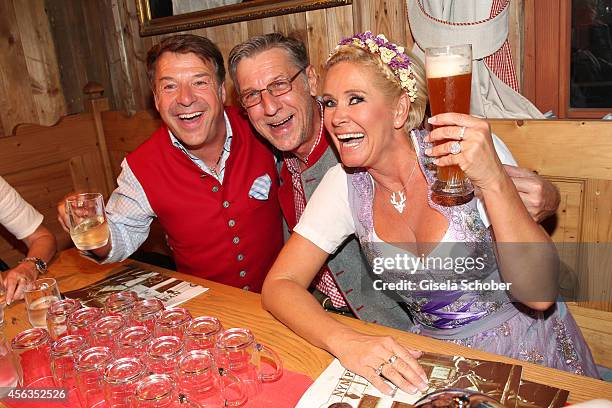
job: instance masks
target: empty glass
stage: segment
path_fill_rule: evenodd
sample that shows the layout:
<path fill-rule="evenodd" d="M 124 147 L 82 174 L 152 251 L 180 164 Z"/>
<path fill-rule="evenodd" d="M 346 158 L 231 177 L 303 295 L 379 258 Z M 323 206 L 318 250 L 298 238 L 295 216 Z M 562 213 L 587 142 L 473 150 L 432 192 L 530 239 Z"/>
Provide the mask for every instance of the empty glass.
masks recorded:
<path fill-rule="evenodd" d="M 18 364 L 12 351 L 8 344 L 5 336 L 0 324 L 0 399 L 6 396 L 12 388 L 20 385 L 21 381 Z"/>
<path fill-rule="evenodd" d="M 134 304 L 130 316 L 131 324 L 146 326 L 153 334 L 156 320 L 164 309 L 164 305 L 160 300 L 152 298 L 153 299 L 146 299 L 138 301 Z"/>
<path fill-rule="evenodd" d="M 118 315 L 123 316 L 127 319 L 134 305 L 139 299 L 137 295 L 134 291 L 122 291 L 111 294 L 105 301 L 104 304 L 104 309 L 107 315 Z"/>
<path fill-rule="evenodd" d="M 60 292 L 56 280 L 52 278 L 41 278 L 31 283 L 24 292 L 24 298 L 29 320 L 32 326 L 46 328 L 47 324 L 46 319 L 47 315 L 47 311 L 52 303 L 60 299 Z"/>
<path fill-rule="evenodd" d="M 56 340 L 67 333 L 68 327 L 68 316 L 81 307 L 80 301 L 75 299 L 64 299 L 53 302 L 50 306 L 47 312 L 47 328 L 52 340 Z"/>
<path fill-rule="evenodd" d="M 155 331 L 154 333 L 156 337 L 165 336 L 176 336 L 182 339 L 186 328 L 192 317 L 189 311 L 183 308 L 170 308 L 161 312 L 155 323 Z"/>
<path fill-rule="evenodd" d="M 48 333 L 45 329 L 39 328 L 32 328 L 24 331 L 15 336 L 11 342 L 11 348 L 17 354 L 21 372 L 24 387 L 31 385 L 35 382 L 51 376 L 50 359 L 50 338 Z"/>
<path fill-rule="evenodd" d="M 116 315 L 106 316 L 99 319 L 94 323 L 90 333 L 92 346 L 101 346 L 108 347 L 112 349 L 114 346 L 115 341 L 120 332 L 126 327 L 126 323 L 123 317 Z"/>
<path fill-rule="evenodd" d="M 113 351 L 116 358 L 131 357 L 140 357 L 145 353 L 147 348 L 153 337 L 151 332 L 146 326 L 132 326 L 122 331 L 118 336 L 115 343 Z"/>
<path fill-rule="evenodd" d="M 129 408 L 133 399 L 134 391 L 139 380 L 146 375 L 146 368 L 143 362 L 136 358 L 122 358 L 108 364 L 104 373 L 104 395 L 107 407 L 118 408 Z"/>
<path fill-rule="evenodd" d="M 68 317 L 68 333 L 73 334 L 80 335 L 86 338 L 90 337 L 91 328 L 96 321 L 102 317 L 103 313 L 102 309 L 90 307 L 86 308 L 82 308 L 75 311 Z"/>
<path fill-rule="evenodd" d="M 186 350 L 202 350 L 213 349 L 219 334 L 223 331 L 223 327 L 220 321 L 216 317 L 202 316 L 193 319 L 188 325 L 186 329 L 184 338 Z"/>
<path fill-rule="evenodd" d="M 174 375 L 178 360 L 184 349 L 184 347 L 182 339 L 176 336 L 163 336 L 154 339 L 148 346 L 146 355 L 143 358 L 150 372 L 157 374 L 163 374 Z"/>
<path fill-rule="evenodd" d="M 179 395 L 175 382 L 170 376 L 166 375 L 153 374 L 141 379 L 137 385 L 134 393 L 133 408 L 178 408 L 182 406 L 200 407 L 200 405 L 187 399 L 183 395 Z"/>
<path fill-rule="evenodd" d="M 92 347 L 83 351 L 76 359 L 75 366 L 77 381 L 77 387 L 81 404 L 86 408 L 92 408 L 97 405 L 99 406 L 104 403 L 103 382 L 105 367 L 114 359 L 110 349 L 106 347 Z"/>
<path fill-rule="evenodd" d="M 178 362 L 177 373 L 179 391 L 183 394 L 191 401 L 196 402 L 205 407 L 239 406 L 246 402 L 246 391 L 243 384 L 231 371 L 221 370 L 218 369 L 211 351 L 198 350 L 194 350 L 184 354 Z M 228 398 L 228 395 L 232 395 L 235 398 Z"/>
<path fill-rule="evenodd" d="M 53 343 L 50 350 L 51 356 L 51 369 L 55 385 L 60 388 L 76 388 L 77 384 L 76 382 L 75 359 L 77 355 L 87 347 L 87 342 L 84 337 L 76 335 L 66 335 Z"/>
<path fill-rule="evenodd" d="M 227 330 L 220 334 L 216 344 L 217 356 L 217 363 L 219 367 L 233 372 L 245 385 L 249 399 L 261 392 L 261 384 L 264 382 L 271 382 L 277 380 L 282 374 L 282 363 L 280 358 L 273 350 L 268 347 L 256 342 L 254 337 L 250 330 L 242 328 L 233 328 Z M 265 368 L 261 363 L 262 357 L 272 363 Z"/>

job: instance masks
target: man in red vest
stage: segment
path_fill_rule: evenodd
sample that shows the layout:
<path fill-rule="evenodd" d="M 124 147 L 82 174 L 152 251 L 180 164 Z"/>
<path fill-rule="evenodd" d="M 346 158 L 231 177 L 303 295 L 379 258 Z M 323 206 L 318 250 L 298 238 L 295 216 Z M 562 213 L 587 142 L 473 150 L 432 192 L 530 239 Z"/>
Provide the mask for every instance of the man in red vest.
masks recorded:
<path fill-rule="evenodd" d="M 150 49 L 147 56 L 147 72 L 153 91 L 156 106 L 164 123 L 154 134 L 123 161 L 117 188 L 110 197 L 106 210 L 111 237 L 108 244 L 90 252 L 104 262 L 120 261 L 133 253 L 147 237 L 152 219 L 157 217 L 165 230 L 179 271 L 259 293 L 266 274 L 282 245 L 282 227 L 279 203 L 277 199 L 278 179 L 275 162 L 271 151 L 253 132 L 247 119 L 235 108 L 223 106 L 226 96 L 224 86 L 225 71 L 223 58 L 217 46 L 205 37 L 190 35 L 175 35 L 165 39 Z M 60 221 L 66 226 L 68 221 L 63 207 L 59 205 Z"/>

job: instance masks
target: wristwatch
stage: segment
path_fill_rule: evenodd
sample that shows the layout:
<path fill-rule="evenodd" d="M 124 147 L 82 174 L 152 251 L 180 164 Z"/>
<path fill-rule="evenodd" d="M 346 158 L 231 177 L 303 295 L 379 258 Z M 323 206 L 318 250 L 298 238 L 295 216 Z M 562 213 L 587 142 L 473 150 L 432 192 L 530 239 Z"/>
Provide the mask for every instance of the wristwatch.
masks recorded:
<path fill-rule="evenodd" d="M 41 258 L 35 257 L 27 257 L 22 259 L 19 263 L 29 262 L 33 262 L 38 273 L 42 275 L 47 273 L 48 269 L 47 268 L 47 263 L 43 260 Z"/>

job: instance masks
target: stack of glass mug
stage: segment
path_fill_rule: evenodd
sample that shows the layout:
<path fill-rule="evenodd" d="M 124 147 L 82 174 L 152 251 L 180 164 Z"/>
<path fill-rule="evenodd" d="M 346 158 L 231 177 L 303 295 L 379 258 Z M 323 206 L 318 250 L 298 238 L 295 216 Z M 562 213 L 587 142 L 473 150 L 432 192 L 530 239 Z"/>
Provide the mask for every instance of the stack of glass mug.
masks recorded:
<path fill-rule="evenodd" d="M 218 318 L 206 316 L 193 318 L 188 310 L 181 308 L 164 308 L 162 302 L 156 299 L 139 300 L 135 292 L 126 291 L 113 294 L 107 298 L 103 308 L 82 307 L 78 300 L 65 299 L 54 302 L 49 308 L 47 315 L 47 329 L 35 328 L 23 331 L 14 338 L 10 344 L 20 363 L 23 388 L 49 387 L 49 378 L 53 377 L 53 386 L 77 393 L 81 407 L 171 407 L 183 403 L 196 407 L 240 406 L 261 392 L 262 383 L 278 379 L 282 372 L 282 362 L 273 350 L 256 342 L 250 330 L 243 328 L 224 329 Z M 271 364 L 260 364 L 265 359 Z"/>

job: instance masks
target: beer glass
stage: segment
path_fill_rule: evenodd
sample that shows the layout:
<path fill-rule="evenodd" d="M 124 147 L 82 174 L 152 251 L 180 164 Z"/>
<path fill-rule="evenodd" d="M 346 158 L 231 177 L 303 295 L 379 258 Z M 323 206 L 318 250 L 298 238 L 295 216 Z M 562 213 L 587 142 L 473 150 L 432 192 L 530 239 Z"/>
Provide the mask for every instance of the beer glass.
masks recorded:
<path fill-rule="evenodd" d="M 199 408 L 200 405 L 188 399 L 183 395 L 179 395 L 175 382 L 170 376 L 166 375 L 152 374 L 141 379 L 136 386 L 133 397 L 132 408 L 179 408 L 184 407 Z M 222 405 L 218 405 L 220 408 Z"/>
<path fill-rule="evenodd" d="M 134 392 L 138 381 L 146 375 L 146 368 L 143 362 L 135 358 L 122 358 L 112 362 L 105 367 L 104 378 L 104 395 L 107 407 L 120 408 L 128 408 L 132 405 Z"/>
<path fill-rule="evenodd" d="M 96 321 L 93 326 L 90 333 L 91 341 L 92 346 L 100 346 L 113 348 L 115 341 L 120 332 L 126 327 L 126 323 L 124 317 L 112 315 L 103 317 Z"/>
<path fill-rule="evenodd" d="M 256 342 L 254 336 L 249 329 L 241 328 L 233 328 L 226 330 L 220 334 L 216 344 L 216 353 L 217 363 L 220 368 L 233 372 L 244 384 L 247 392 L 248 398 L 255 396 L 261 392 L 263 382 L 272 382 L 277 380 L 282 374 L 282 363 L 278 354 L 268 347 Z M 262 364 L 262 357 L 269 361 L 273 364 L 271 370 L 266 370 Z"/>
<path fill-rule="evenodd" d="M 37 381 L 46 379 L 51 376 L 50 357 L 50 338 L 48 332 L 42 328 L 33 328 L 24 331 L 15 336 L 11 342 L 11 348 L 17 354 L 20 365 L 23 386 L 26 387 Z"/>
<path fill-rule="evenodd" d="M 160 300 L 153 298 L 149 299 L 144 299 L 137 302 L 133 305 L 130 316 L 130 324 L 147 327 L 152 332 L 154 331 L 156 319 L 159 317 L 164 309 L 164 305 Z"/>
<path fill-rule="evenodd" d="M 191 401 L 197 402 L 204 407 L 216 407 L 239 406 L 245 403 L 247 398 L 244 386 L 241 380 L 230 371 L 224 370 L 219 370 L 213 356 L 210 351 L 198 350 L 194 350 L 186 353 L 181 357 L 178 363 L 177 372 L 179 391 L 183 394 Z M 235 394 L 235 398 L 229 400 L 226 394 Z"/>
<path fill-rule="evenodd" d="M 178 360 L 184 349 L 184 345 L 182 339 L 176 336 L 163 336 L 155 339 L 149 343 L 146 353 L 142 359 L 151 373 L 160 374 L 174 375 L 178 362 Z"/>
<path fill-rule="evenodd" d="M 19 367 L 14 354 L 8 343 L 4 332 L 0 329 L 0 400 L 6 396 L 12 388 L 16 387 L 21 384 L 21 379 L 19 371 Z"/>
<path fill-rule="evenodd" d="M 450 112 L 469 114 L 470 110 L 471 81 L 472 71 L 472 52 L 470 44 L 462 45 L 427 48 L 425 52 L 425 65 L 431 113 L 434 116 L 438 114 Z M 438 198 L 437 202 L 443 205 L 459 205 L 470 201 L 473 196 L 473 187 L 458 165 L 437 167 L 437 180 L 433 183 L 432 191 Z"/>
<path fill-rule="evenodd" d="M 52 340 L 56 340 L 67 333 L 68 327 L 68 317 L 75 311 L 82 307 L 79 300 L 73 299 L 62 299 L 64 300 L 59 300 L 52 303 L 47 312 L 47 328 Z"/>
<path fill-rule="evenodd" d="M 151 332 L 146 326 L 133 326 L 127 328 L 121 332 L 118 336 L 114 346 L 113 352 L 116 358 L 131 357 L 140 357 L 145 353 L 147 348 L 153 337 Z"/>
<path fill-rule="evenodd" d="M 203 350 L 214 349 L 215 344 L 219 334 L 223 331 L 223 327 L 220 321 L 216 317 L 202 316 L 193 319 L 186 328 L 184 342 L 185 340 L 185 347 L 187 351 L 196 350 Z"/>
<path fill-rule="evenodd" d="M 75 311 L 68 317 L 68 333 L 80 335 L 86 338 L 89 338 L 92 326 L 96 321 L 102 317 L 103 313 L 102 309 L 91 307 L 85 307 L 87 308 L 82 308 Z"/>
<path fill-rule="evenodd" d="M 165 336 L 176 336 L 182 339 L 186 328 L 188 324 L 192 319 L 190 312 L 186 309 L 182 308 L 169 308 L 162 311 L 155 323 L 154 333 L 156 337 Z"/>
<path fill-rule="evenodd" d="M 24 298 L 29 320 L 32 326 L 35 327 L 46 328 L 47 324 L 46 320 L 47 316 L 47 311 L 51 305 L 51 304 L 60 299 L 60 294 L 56 280 L 52 278 L 43 278 L 37 280 L 30 284 L 24 292 Z"/>
<path fill-rule="evenodd" d="M 76 335 L 68 335 L 61 338 L 52 344 L 50 352 L 51 354 L 51 368 L 55 385 L 60 388 L 77 388 L 76 380 L 75 357 L 87 347 L 87 342 L 84 337 Z"/>
<path fill-rule="evenodd" d="M 125 317 L 127 319 L 134 305 L 139 299 L 137 294 L 133 291 L 122 291 L 111 294 L 105 301 L 104 304 L 104 309 L 107 315 L 117 315 Z"/>
<path fill-rule="evenodd" d="M 92 347 L 83 351 L 76 359 L 75 363 L 78 391 L 81 404 L 84 408 L 92 408 L 96 406 L 100 407 L 104 402 L 103 384 L 104 372 L 105 367 L 114 360 L 110 349 L 106 347 Z"/>
<path fill-rule="evenodd" d="M 100 193 L 80 193 L 66 199 L 65 206 L 69 221 L 69 225 L 70 235 L 76 247 L 81 250 L 89 250 L 102 247 L 107 244 L 109 237 L 109 230 L 107 225 L 103 198 Z"/>

